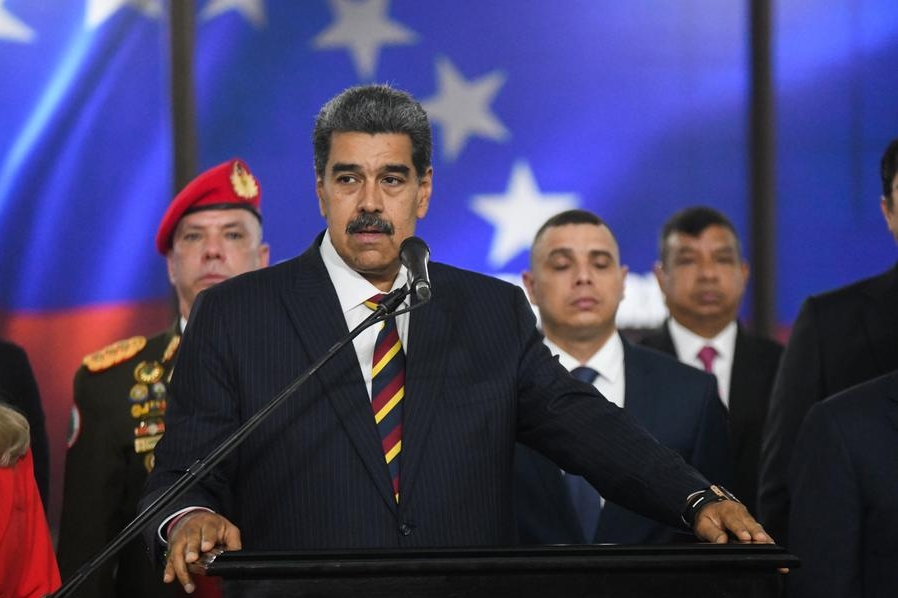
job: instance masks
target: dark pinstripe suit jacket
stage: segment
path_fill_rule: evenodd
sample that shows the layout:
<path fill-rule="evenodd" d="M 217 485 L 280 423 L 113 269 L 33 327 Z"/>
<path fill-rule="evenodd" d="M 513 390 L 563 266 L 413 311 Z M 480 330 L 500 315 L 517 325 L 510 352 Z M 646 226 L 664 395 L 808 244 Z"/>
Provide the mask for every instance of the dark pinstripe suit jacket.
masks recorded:
<path fill-rule="evenodd" d="M 687 495 L 708 483 L 677 456 L 645 433 L 626 412 L 601 399 L 592 387 L 573 379 L 544 346 L 531 309 L 520 289 L 507 283 L 436 263 L 430 266 L 434 299 L 410 315 L 400 499 L 396 505 L 358 362 L 350 347 L 341 351 L 250 437 L 236 452 L 175 506 L 205 505 L 229 517 L 241 530 L 244 549 L 329 549 L 334 548 L 505 545 L 517 542 L 512 505 L 512 465 L 516 439 L 543 451 L 569 471 L 584 473 L 610 499 L 676 526 Z M 156 467 L 149 479 L 144 503 L 257 410 L 348 332 L 336 295 L 319 253 L 320 238 L 303 255 L 287 262 L 223 282 L 198 297 L 175 364 L 165 436 L 156 449 Z"/>

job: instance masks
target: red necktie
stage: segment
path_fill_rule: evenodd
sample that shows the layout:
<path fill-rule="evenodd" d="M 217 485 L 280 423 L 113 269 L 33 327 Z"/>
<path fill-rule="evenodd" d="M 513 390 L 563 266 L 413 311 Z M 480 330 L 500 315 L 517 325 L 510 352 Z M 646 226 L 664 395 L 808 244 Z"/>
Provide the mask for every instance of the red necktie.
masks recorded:
<path fill-rule="evenodd" d="M 713 366 L 713 361 L 719 354 L 713 346 L 708 345 L 703 347 L 697 354 L 698 359 L 702 362 L 705 371 L 712 374 L 714 373 Z"/>
<path fill-rule="evenodd" d="M 404 396 L 405 368 L 405 358 L 394 317 L 382 321 L 382 326 L 377 336 L 372 365 L 372 410 L 381 437 L 383 450 L 390 474 L 394 496 L 398 504 L 399 498 L 399 483 L 402 430 L 402 403 Z M 383 298 L 384 294 L 378 294 L 366 301 L 365 305 L 373 310 Z"/>

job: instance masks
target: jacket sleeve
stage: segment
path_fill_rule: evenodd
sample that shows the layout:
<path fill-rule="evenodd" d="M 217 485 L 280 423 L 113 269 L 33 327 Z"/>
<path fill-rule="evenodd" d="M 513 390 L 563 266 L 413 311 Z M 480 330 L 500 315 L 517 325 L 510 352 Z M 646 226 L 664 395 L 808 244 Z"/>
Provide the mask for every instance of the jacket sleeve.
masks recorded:
<path fill-rule="evenodd" d="M 103 548 L 125 524 L 121 510 L 125 478 L 124 463 L 106 412 L 103 406 L 103 391 L 83 366 L 75 376 L 74 401 L 80 423 L 80 430 L 66 454 L 62 513 L 59 533 L 58 556 L 63 579 L 68 579 L 83 565 Z M 87 579 L 79 589 L 79 596 L 114 596 L 114 559 L 112 559 Z"/>

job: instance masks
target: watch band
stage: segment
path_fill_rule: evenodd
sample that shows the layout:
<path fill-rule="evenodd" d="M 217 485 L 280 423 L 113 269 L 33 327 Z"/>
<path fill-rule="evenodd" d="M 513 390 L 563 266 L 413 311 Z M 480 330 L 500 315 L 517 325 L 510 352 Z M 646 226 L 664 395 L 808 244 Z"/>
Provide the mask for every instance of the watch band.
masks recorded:
<path fill-rule="evenodd" d="M 690 528 L 694 528 L 695 519 L 699 511 L 708 504 L 728 500 L 734 501 L 741 504 L 741 501 L 723 486 L 717 485 L 711 485 L 710 487 L 692 494 L 687 499 L 686 507 L 681 516 L 684 523 Z"/>

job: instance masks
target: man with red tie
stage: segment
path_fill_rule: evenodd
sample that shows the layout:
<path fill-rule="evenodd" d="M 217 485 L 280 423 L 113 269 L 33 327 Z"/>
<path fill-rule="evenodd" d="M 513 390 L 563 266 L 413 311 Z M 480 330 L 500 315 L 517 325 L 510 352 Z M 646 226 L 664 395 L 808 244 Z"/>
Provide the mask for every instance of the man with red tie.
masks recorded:
<path fill-rule="evenodd" d="M 761 436 L 773 385 L 783 347 L 773 340 L 750 333 L 736 320 L 749 275 L 749 265 L 743 258 L 741 245 L 734 226 L 726 216 L 710 207 L 697 206 L 685 209 L 673 215 L 663 226 L 659 241 L 660 257 L 655 266 L 655 274 L 671 315 L 663 325 L 643 338 L 642 344 L 676 356 L 680 361 L 714 374 L 717 379 L 721 398 L 728 409 L 731 441 L 735 462 L 734 492 L 754 513 L 756 506 Z"/>

